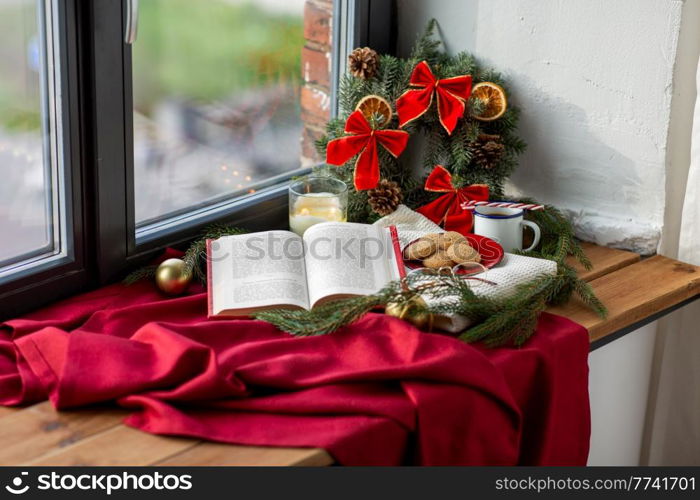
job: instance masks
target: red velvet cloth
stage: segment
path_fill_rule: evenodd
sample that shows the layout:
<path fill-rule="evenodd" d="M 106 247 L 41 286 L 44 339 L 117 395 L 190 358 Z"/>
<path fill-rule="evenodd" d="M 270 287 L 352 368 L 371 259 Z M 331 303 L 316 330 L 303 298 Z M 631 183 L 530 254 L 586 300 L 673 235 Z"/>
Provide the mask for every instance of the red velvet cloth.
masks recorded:
<path fill-rule="evenodd" d="M 164 299 L 149 282 L 126 287 L 114 285 L 76 297 L 24 317 L 5 323 L 0 330 L 0 404 L 21 405 L 49 398 L 59 410 L 112 400 L 135 411 L 125 423 L 152 433 L 191 436 L 229 443 L 324 448 L 342 465 L 443 464 L 479 464 L 582 465 L 586 462 L 590 429 L 587 384 L 588 336 L 583 328 L 563 318 L 543 314 L 537 334 L 521 349 L 488 349 L 468 345 L 444 335 L 422 333 L 401 320 L 374 313 L 332 335 L 296 339 L 262 322 L 243 320 L 206 320 L 206 295 L 195 285 L 187 297 Z"/>

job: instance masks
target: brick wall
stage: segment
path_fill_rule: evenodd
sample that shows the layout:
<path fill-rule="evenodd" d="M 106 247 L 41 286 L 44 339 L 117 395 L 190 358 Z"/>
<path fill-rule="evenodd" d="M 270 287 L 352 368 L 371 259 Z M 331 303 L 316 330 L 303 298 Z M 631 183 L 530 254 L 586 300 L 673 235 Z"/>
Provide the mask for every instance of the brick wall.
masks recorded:
<path fill-rule="evenodd" d="M 309 166 L 321 160 L 314 147 L 314 141 L 324 133 L 326 123 L 330 117 L 330 92 L 332 17 L 332 0 L 307 0 L 305 4 L 304 19 L 304 29 L 305 45 L 302 51 L 302 77 L 304 82 L 301 91 L 301 117 L 303 122 L 302 145 L 302 166 Z"/>

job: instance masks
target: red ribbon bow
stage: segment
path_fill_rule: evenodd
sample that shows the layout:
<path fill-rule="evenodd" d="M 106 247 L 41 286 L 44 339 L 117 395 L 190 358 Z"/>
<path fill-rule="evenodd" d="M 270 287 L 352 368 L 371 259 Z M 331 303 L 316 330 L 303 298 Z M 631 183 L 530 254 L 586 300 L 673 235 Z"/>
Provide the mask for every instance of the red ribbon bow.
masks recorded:
<path fill-rule="evenodd" d="M 438 114 L 440 122 L 449 135 L 451 134 L 456 126 L 458 119 L 465 113 L 466 103 L 471 93 L 472 83 L 472 76 L 466 75 L 437 80 L 426 61 L 422 61 L 414 68 L 409 84 L 415 88 L 407 90 L 398 99 L 396 105 L 400 127 L 422 116 L 431 106 L 434 93 L 437 97 Z"/>
<path fill-rule="evenodd" d="M 434 222 L 442 225 L 447 231 L 457 231 L 463 234 L 471 232 L 473 224 L 473 217 L 471 211 L 462 209 L 461 204 L 470 200 L 481 201 L 489 200 L 489 190 L 487 185 L 479 184 L 472 185 L 457 189 L 453 186 L 451 173 L 440 165 L 436 165 L 426 180 L 425 187 L 427 191 L 447 193 L 432 202 L 416 210 Z"/>
<path fill-rule="evenodd" d="M 357 190 L 374 189 L 377 185 L 380 177 L 377 147 L 377 142 L 381 145 L 395 157 L 399 156 L 405 148 L 409 137 L 408 132 L 397 130 L 373 130 L 361 111 L 355 111 L 348 117 L 345 127 L 345 132 L 352 135 L 332 140 L 328 143 L 326 155 L 326 162 L 335 165 L 342 165 L 359 153 L 355 164 L 354 179 L 354 185 Z"/>

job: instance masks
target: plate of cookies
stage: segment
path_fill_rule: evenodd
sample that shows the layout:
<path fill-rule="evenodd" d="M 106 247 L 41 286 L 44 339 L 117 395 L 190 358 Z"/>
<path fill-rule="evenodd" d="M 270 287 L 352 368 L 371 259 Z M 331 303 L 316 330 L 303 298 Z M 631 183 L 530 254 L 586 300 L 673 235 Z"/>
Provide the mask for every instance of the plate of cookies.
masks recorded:
<path fill-rule="evenodd" d="M 411 269 L 428 268 L 437 269 L 473 263 L 480 264 L 486 268 L 491 268 L 502 260 L 504 251 L 499 243 L 489 238 L 474 234 L 463 235 L 454 231 L 427 234 L 418 239 L 411 242 L 403 249 L 403 256 L 406 266 Z M 461 271 L 456 271 L 459 275 Z"/>

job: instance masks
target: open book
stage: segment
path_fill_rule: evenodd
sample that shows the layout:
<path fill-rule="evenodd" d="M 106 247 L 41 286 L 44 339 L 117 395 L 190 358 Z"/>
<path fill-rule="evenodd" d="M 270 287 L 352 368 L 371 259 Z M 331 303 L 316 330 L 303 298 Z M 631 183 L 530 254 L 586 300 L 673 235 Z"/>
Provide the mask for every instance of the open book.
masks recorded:
<path fill-rule="evenodd" d="M 405 275 L 396 229 L 362 224 L 329 222 L 311 226 L 302 237 L 288 231 L 273 231 L 224 237 L 207 241 L 209 309 L 209 316 L 247 316 L 254 312 L 271 308 L 297 308 L 308 309 L 332 299 L 376 293 L 388 283 Z"/>

